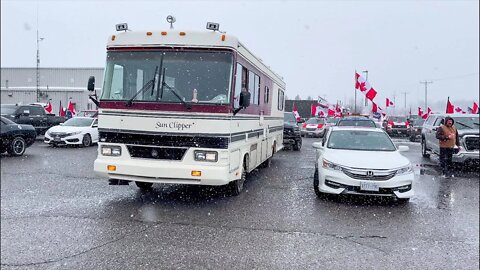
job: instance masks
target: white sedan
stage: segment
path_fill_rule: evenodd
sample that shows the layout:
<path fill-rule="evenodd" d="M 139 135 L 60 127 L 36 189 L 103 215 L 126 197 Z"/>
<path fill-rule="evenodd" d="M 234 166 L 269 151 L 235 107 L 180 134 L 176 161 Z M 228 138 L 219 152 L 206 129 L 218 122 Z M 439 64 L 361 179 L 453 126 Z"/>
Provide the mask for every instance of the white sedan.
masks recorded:
<path fill-rule="evenodd" d="M 98 143 L 98 121 L 96 118 L 86 117 L 74 117 L 57 126 L 52 127 L 45 132 L 45 137 L 44 142 L 53 146 L 62 145 L 81 145 L 87 147 L 94 143 Z"/>
<path fill-rule="evenodd" d="M 313 143 L 313 147 L 317 149 L 314 179 L 314 190 L 318 197 L 323 197 L 326 193 L 333 194 L 344 194 L 367 195 L 395 197 L 400 201 L 407 202 L 414 194 L 413 186 L 414 174 L 412 166 L 408 159 L 398 152 L 409 151 L 408 145 L 396 147 L 384 130 L 376 128 L 350 127 L 331 127 L 322 141 Z"/>

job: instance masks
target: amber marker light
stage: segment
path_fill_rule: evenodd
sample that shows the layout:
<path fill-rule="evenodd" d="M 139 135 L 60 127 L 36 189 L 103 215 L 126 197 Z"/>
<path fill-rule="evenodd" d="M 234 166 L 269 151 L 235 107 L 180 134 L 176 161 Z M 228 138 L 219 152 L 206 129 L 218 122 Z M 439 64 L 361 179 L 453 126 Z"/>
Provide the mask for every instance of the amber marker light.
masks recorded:
<path fill-rule="evenodd" d="M 161 34 L 162 36 L 166 36 L 167 34 L 167 32 L 163 31 L 165 32 L 161 32 Z"/>
<path fill-rule="evenodd" d="M 180 37 L 181 36 L 185 36 L 187 34 L 184 32 L 179 32 Z"/>
<path fill-rule="evenodd" d="M 110 171 L 116 171 L 116 166 L 114 165 L 107 165 L 107 170 Z"/>
<path fill-rule="evenodd" d="M 114 41 L 116 37 L 115 35 L 112 35 L 111 40 Z"/>
<path fill-rule="evenodd" d="M 191 171 L 191 176 L 196 176 L 197 177 L 201 176 L 201 171 Z"/>
<path fill-rule="evenodd" d="M 147 37 L 148 36 L 151 36 L 152 34 L 152 32 L 146 32 Z"/>
<path fill-rule="evenodd" d="M 225 41 L 226 37 L 227 36 L 223 35 L 221 37 L 221 41 Z"/>

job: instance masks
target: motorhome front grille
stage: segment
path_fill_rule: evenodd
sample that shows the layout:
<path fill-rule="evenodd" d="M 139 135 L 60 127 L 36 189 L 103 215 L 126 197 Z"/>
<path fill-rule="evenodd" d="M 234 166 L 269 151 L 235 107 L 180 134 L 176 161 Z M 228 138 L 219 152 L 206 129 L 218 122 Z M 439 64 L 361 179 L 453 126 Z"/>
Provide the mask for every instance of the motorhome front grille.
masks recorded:
<path fill-rule="evenodd" d="M 158 147 L 154 147 L 134 146 L 128 145 L 127 148 L 129 152 L 131 157 L 138 158 L 156 159 L 169 160 L 182 160 L 184 155 L 187 150 L 186 148 L 172 148 Z"/>
<path fill-rule="evenodd" d="M 466 150 L 470 151 L 479 150 L 480 150 L 480 144 L 479 137 L 477 136 L 467 136 L 469 137 L 465 137 L 465 146 Z"/>
<path fill-rule="evenodd" d="M 228 149 L 229 138 L 227 137 L 206 136 L 182 135 L 173 135 L 151 134 L 122 133 L 110 132 L 102 132 L 99 133 L 100 142 L 114 143 L 118 143 L 130 145 L 138 145 L 159 146 L 182 147 L 216 148 L 224 149 Z"/>

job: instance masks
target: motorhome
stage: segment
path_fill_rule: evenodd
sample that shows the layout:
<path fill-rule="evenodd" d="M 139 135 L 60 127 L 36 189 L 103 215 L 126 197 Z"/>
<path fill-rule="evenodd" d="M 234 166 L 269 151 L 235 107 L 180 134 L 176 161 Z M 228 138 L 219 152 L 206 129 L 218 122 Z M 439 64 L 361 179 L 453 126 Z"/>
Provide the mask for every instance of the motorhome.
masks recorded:
<path fill-rule="evenodd" d="M 126 24 L 117 25 L 117 33 L 108 37 L 106 63 L 102 91 L 98 99 L 99 111 L 98 118 L 99 132 L 98 155 L 94 163 L 94 169 L 97 174 L 109 179 L 110 184 L 126 184 L 133 181 L 140 189 L 149 189 L 155 183 L 187 184 L 192 185 L 227 185 L 230 193 L 237 196 L 242 190 L 247 174 L 261 165 L 268 168 L 272 156 L 283 147 L 283 116 L 285 97 L 285 82 L 257 57 L 250 52 L 236 37 L 218 30 L 218 24 L 208 23 L 205 31 L 180 31 L 172 29 L 160 31 L 130 31 Z M 89 77 L 88 90 L 94 90 L 95 77 Z"/>

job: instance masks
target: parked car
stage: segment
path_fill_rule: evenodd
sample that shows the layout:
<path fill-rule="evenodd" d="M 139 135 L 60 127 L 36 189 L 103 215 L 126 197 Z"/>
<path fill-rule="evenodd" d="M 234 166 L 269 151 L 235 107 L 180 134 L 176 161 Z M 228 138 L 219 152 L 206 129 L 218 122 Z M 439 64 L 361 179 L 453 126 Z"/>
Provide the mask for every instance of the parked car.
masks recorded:
<path fill-rule="evenodd" d="M 408 130 L 410 125 L 405 116 L 387 116 L 383 123 L 385 131 L 390 135 L 401 135 L 408 136 L 409 134 L 409 130 Z"/>
<path fill-rule="evenodd" d="M 47 114 L 44 108 L 40 105 L 27 105 L 5 104 L 1 104 L 1 115 L 18 124 L 23 124 L 32 125 L 35 129 L 38 135 L 44 134 L 50 127 L 55 126 L 65 121 L 65 117 L 56 116 L 53 114 Z"/>
<path fill-rule="evenodd" d="M 91 117 L 96 118 L 98 115 L 98 110 L 85 110 L 81 111 L 75 116 L 80 117 Z"/>
<path fill-rule="evenodd" d="M 37 135 L 35 129 L 32 125 L 21 125 L 14 122 L 4 117 L 1 117 L 0 122 L 1 122 L 0 133 L 0 153 L 4 153 L 6 151 L 13 156 L 19 156 L 23 155 L 27 147 L 31 146 L 35 141 Z"/>
<path fill-rule="evenodd" d="M 351 117 L 346 117 L 342 119 L 339 120 L 336 126 L 348 126 L 367 127 L 373 127 L 373 128 L 377 127 L 377 126 L 373 120 L 366 117 L 358 116 L 349 116 Z"/>
<path fill-rule="evenodd" d="M 48 144 L 53 146 L 64 145 L 81 145 L 87 147 L 94 143 L 98 143 L 99 136 L 98 135 L 98 119 L 89 117 L 74 117 L 59 125 L 51 128 L 45 133 L 45 137 L 44 142 Z"/>
<path fill-rule="evenodd" d="M 439 141 L 436 137 L 436 131 L 443 122 L 445 117 L 449 116 L 453 118 L 455 127 L 457 128 L 460 142 L 460 148 L 453 154 L 452 161 L 456 163 L 462 163 L 479 162 L 480 158 L 479 153 L 480 145 L 479 118 L 478 114 L 431 114 L 423 125 L 421 135 L 422 157 L 428 157 L 432 154 L 439 155 L 440 148 L 439 147 Z"/>
<path fill-rule="evenodd" d="M 299 151 L 301 148 L 302 144 L 302 140 L 300 130 L 297 124 L 296 118 L 292 112 L 285 112 L 284 115 L 284 121 L 283 140 L 283 144 L 288 147 L 292 147 L 295 151 Z"/>
<path fill-rule="evenodd" d="M 313 142 L 313 147 L 317 149 L 313 184 L 314 190 L 318 197 L 323 197 L 327 194 L 341 194 L 370 195 L 394 197 L 401 201 L 406 202 L 414 195 L 413 185 L 414 179 L 414 173 L 410 161 L 398 152 L 408 151 L 408 146 L 402 146 L 396 147 L 386 132 L 378 128 L 354 127 L 336 127 L 331 127 L 321 142 Z"/>
<path fill-rule="evenodd" d="M 301 131 L 301 136 L 304 137 L 302 136 L 311 137 L 309 136 L 317 137 L 321 137 L 324 135 L 326 126 L 326 122 L 325 118 L 312 117 L 307 120 L 302 126 Z"/>
<path fill-rule="evenodd" d="M 409 140 L 413 142 L 420 140 L 422 131 L 422 127 L 425 121 L 425 120 L 421 118 L 416 118 L 418 119 L 415 119 L 411 122 L 408 130 L 409 132 Z"/>

